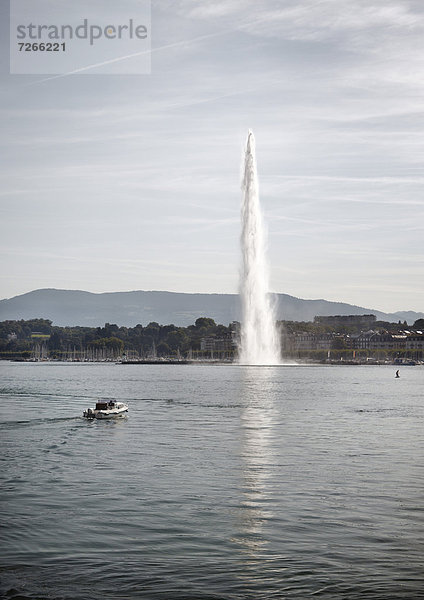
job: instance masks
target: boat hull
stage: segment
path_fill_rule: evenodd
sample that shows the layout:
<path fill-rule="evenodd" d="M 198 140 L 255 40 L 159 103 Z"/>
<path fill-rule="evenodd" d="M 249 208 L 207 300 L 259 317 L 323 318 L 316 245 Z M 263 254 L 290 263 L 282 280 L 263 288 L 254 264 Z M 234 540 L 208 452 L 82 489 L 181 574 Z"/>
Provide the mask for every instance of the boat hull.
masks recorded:
<path fill-rule="evenodd" d="M 109 413 L 99 412 L 97 413 L 94 418 L 99 419 L 109 419 L 123 417 L 128 413 L 128 409 L 116 412 L 107 412 Z"/>

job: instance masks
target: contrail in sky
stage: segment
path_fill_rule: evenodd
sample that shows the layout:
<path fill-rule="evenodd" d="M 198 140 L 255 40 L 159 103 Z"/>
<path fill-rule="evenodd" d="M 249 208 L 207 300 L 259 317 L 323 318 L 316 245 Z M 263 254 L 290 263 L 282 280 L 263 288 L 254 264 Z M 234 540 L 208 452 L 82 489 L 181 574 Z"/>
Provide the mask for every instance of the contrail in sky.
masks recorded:
<path fill-rule="evenodd" d="M 229 30 L 216 33 L 208 34 L 187 40 L 183 40 L 151 49 L 127 55 L 122 56 L 102 62 L 93 64 L 61 74 L 56 75 L 28 84 L 30 86 L 56 79 L 66 77 L 70 75 L 81 73 L 98 67 L 122 61 L 134 57 L 143 55 L 184 45 L 189 44 L 224 35 L 234 32 L 234 30 Z"/>
<path fill-rule="evenodd" d="M 248 27 L 260 21 L 267 20 L 262 18 L 243 25 L 236 29 L 230 29 L 215 33 L 207 34 L 186 40 L 182 40 L 154 48 L 136 53 L 131 54 L 119 57 L 102 62 L 90 65 L 64 73 L 45 78 L 28 84 L 25 87 L 36 85 L 41 83 L 76 74 L 82 73 L 91 69 L 122 61 L 134 57 L 152 53 L 201 41 L 214 38 L 232 33 L 235 31 Z"/>

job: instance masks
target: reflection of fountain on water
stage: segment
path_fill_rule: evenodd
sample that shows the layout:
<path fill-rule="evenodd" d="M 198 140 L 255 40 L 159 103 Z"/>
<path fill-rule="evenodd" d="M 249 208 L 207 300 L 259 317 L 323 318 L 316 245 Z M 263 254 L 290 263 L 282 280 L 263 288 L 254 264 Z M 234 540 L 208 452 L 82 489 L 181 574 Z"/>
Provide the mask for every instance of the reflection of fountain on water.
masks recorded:
<path fill-rule="evenodd" d="M 274 399 L 272 390 L 274 369 L 250 369 L 243 372 L 241 386 L 242 402 L 244 407 L 241 416 L 242 446 L 240 455 L 242 459 L 243 493 L 240 504 L 240 516 L 238 528 L 237 542 L 250 557 L 257 558 L 266 547 L 266 537 L 262 532 L 265 523 L 272 518 L 271 508 L 272 502 L 269 493 L 269 480 L 273 463 L 272 439 L 273 429 Z"/>
<path fill-rule="evenodd" d="M 242 309 L 242 318 L 239 353 L 239 363 L 247 365 L 275 365 L 280 364 L 281 353 L 279 337 L 275 321 L 275 311 L 268 294 L 268 269 L 265 257 L 265 239 L 259 200 L 257 172 L 255 150 L 255 143 L 253 133 L 249 131 L 245 150 L 244 173 L 242 187 L 243 191 L 242 212 L 242 234 L 241 238 L 242 254 L 242 268 L 240 286 Z"/>

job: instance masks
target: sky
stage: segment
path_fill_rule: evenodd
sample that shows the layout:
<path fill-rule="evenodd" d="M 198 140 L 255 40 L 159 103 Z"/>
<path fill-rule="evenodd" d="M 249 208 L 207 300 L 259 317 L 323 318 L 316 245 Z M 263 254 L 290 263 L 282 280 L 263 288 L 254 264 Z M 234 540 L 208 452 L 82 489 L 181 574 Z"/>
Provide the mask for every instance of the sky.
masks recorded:
<path fill-rule="evenodd" d="M 72 74 L 62 76 L 9 74 L 9 3 L 1 0 L 0 110 L 1 128 L 0 195 L 1 299 L 41 288 L 80 289 L 94 292 L 140 290 L 164 290 L 182 292 L 237 293 L 240 263 L 241 156 L 248 128 L 255 133 L 262 209 L 267 226 L 271 290 L 304 298 L 322 298 L 387 311 L 424 310 L 423 192 L 424 3 L 417 0 L 151 0 L 151 73 L 122 75 Z"/>

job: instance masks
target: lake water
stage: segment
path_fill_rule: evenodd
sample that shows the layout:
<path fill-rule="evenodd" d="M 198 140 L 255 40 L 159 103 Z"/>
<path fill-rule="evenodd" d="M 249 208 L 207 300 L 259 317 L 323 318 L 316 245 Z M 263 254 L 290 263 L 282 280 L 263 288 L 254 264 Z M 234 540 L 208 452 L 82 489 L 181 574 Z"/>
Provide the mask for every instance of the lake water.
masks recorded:
<path fill-rule="evenodd" d="M 424 467 L 423 463 L 424 367 L 403 367 L 397 380 L 394 366 L 293 366 L 274 368 L 187 365 L 173 366 L 45 363 L 1 363 L 1 482 L 2 490 L 1 595 L 9 599 L 99 600 L 104 599 L 200 600 L 323 599 L 424 599 Z M 81 412 L 101 398 L 126 400 L 130 407 L 128 419 L 87 422 Z"/>

